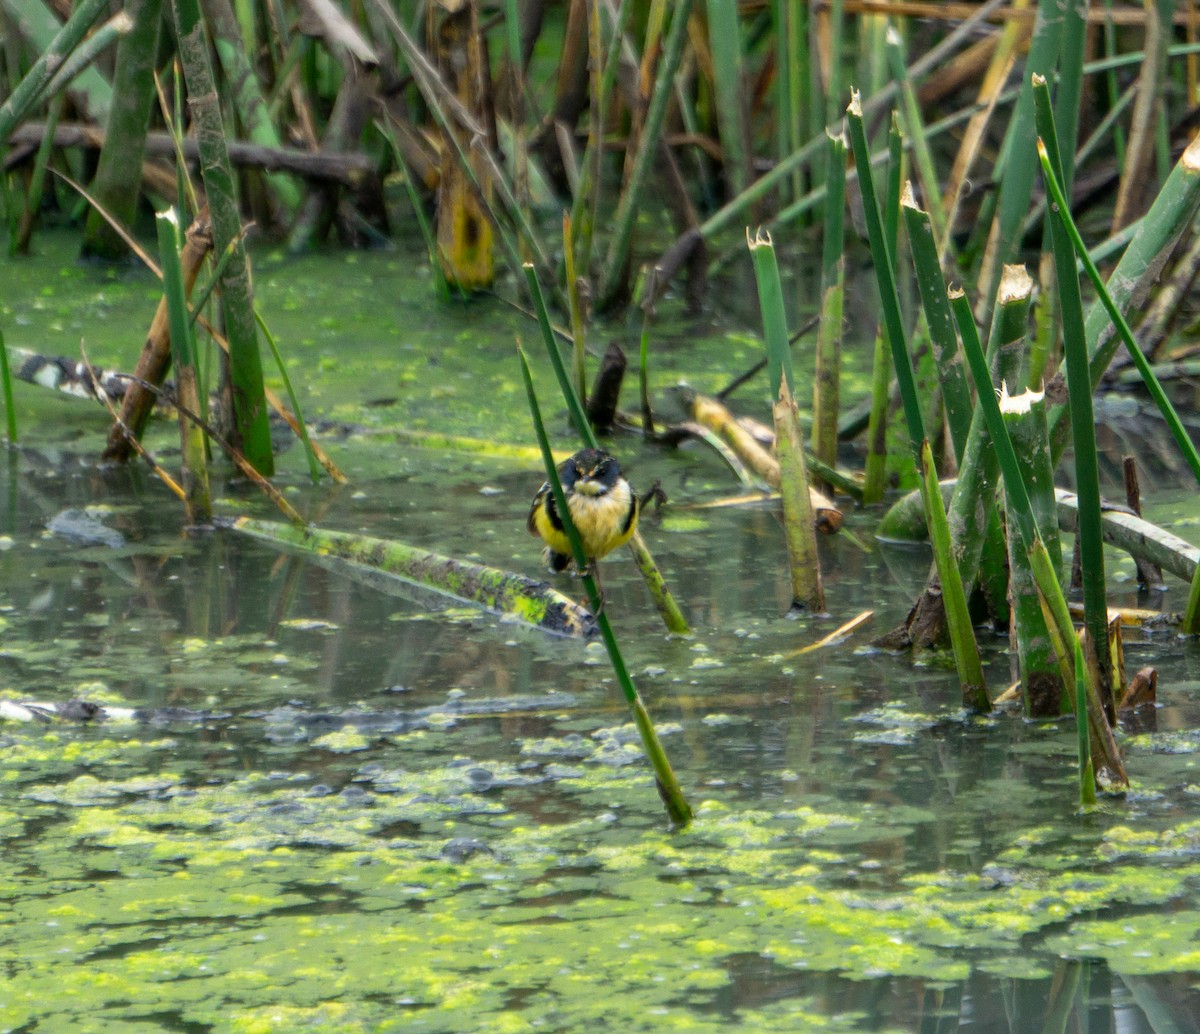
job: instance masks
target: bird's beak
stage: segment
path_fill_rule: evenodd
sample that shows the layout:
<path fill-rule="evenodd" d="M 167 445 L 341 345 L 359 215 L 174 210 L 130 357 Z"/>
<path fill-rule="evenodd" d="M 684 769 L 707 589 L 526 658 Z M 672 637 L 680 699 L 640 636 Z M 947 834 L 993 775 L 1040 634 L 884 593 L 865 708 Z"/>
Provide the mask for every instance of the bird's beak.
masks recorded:
<path fill-rule="evenodd" d="M 600 496 L 607 493 L 608 489 L 604 483 L 589 476 L 576 480 L 574 488 L 576 492 L 589 496 Z"/>

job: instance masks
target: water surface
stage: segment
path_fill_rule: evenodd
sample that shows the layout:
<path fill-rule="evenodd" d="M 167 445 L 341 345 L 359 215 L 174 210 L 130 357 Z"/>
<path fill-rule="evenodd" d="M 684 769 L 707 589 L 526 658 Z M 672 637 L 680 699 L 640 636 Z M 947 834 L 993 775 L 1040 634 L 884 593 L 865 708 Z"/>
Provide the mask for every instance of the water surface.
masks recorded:
<path fill-rule="evenodd" d="M 608 611 L 698 820 L 686 833 L 671 833 L 601 649 L 543 635 L 399 585 L 389 590 L 226 533 L 182 536 L 180 507 L 145 469 L 98 470 L 104 413 L 21 387 L 22 445 L 0 455 L 0 685 L 7 700 L 93 703 L 140 710 L 125 720 L 2 723 L 0 1030 L 286 1031 L 756 1030 L 908 1031 L 1199 1030 L 1200 648 L 1168 631 L 1130 636 L 1127 667 L 1158 666 L 1161 706 L 1122 738 L 1134 790 L 1083 815 L 1076 808 L 1073 722 L 1028 724 L 1015 715 L 965 716 L 948 663 L 881 654 L 869 641 L 902 621 L 929 560 L 921 549 L 880 551 L 872 536 L 878 513 L 851 514 L 844 534 L 821 543 L 831 617 L 790 619 L 779 518 L 770 507 L 698 508 L 739 490 L 719 461 L 700 447 L 667 454 L 626 436 L 611 443 L 638 486 L 660 479 L 672 502 L 644 531 L 696 631 L 690 640 L 668 638 L 626 557 L 603 563 Z M 415 255 L 258 259 L 257 290 L 312 416 L 335 421 L 328 444 L 351 484 L 310 486 L 297 449 L 285 453 L 278 482 L 310 519 L 537 575 L 541 548 L 524 531 L 525 508 L 542 475 L 533 463 L 423 448 L 395 440 L 397 426 L 526 443 L 530 437 L 512 339 L 538 346 L 533 325 L 495 299 L 439 309 Z M 82 336 L 93 361 L 130 366 L 156 292 L 146 277 L 70 265 L 49 237 L 42 258 L 15 266 L 1 313 L 10 345 L 74 355 Z M 752 330 L 727 314 L 688 319 L 666 313 L 654 364 L 660 397 L 679 375 L 712 390 L 757 357 Z M 58 514 L 83 509 L 124 541 L 82 542 L 46 531 Z M 1198 541 L 1194 495 L 1157 493 L 1163 523 Z M 846 643 L 807 654 L 797 652 L 866 608 L 874 620 Z M 219 488 L 221 512 L 274 515 L 244 484 Z M 1004 638 L 986 641 L 992 692 L 1010 681 Z M 1112 558 L 1119 602 L 1138 603 L 1128 560 Z M 172 466 L 176 442 L 166 427 L 152 435 L 160 460 Z M 1187 593 L 1174 583 L 1163 604 L 1180 611 Z M 539 366 L 539 388 L 552 399 L 552 377 Z"/>

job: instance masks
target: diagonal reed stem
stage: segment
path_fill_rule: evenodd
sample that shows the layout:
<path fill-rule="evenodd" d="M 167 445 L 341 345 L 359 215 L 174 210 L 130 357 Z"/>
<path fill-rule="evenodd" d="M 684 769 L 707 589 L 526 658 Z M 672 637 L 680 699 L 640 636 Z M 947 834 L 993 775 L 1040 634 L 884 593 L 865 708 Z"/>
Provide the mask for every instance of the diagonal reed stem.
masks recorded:
<path fill-rule="evenodd" d="M 677 828 L 685 827 L 691 821 L 692 811 L 683 794 L 649 716 L 634 685 L 605 612 L 596 581 L 590 574 L 583 573 L 582 581 L 617 680 L 631 712 L 645 751 L 653 769 L 658 789 L 672 823 Z M 523 351 L 518 342 L 517 351 L 534 426 L 548 481 L 570 543 L 577 569 L 581 572 L 588 571 L 588 562 L 578 531 L 573 523 L 542 419 L 529 367 Z"/>

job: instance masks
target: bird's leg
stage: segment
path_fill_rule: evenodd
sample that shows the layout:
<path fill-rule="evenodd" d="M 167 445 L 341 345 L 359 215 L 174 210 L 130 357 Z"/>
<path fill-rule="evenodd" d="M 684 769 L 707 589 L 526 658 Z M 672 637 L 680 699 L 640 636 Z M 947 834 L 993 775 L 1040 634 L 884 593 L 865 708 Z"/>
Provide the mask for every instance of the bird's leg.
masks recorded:
<path fill-rule="evenodd" d="M 593 616 L 598 617 L 603 613 L 605 604 L 605 596 L 599 573 L 599 566 L 597 561 L 594 557 L 589 557 L 583 570 L 579 572 L 580 577 L 589 576 L 593 579 L 596 585 L 597 593 L 599 600 L 599 606 L 596 612 Z"/>
<path fill-rule="evenodd" d="M 656 512 L 668 499 L 666 492 L 662 489 L 660 481 L 656 480 L 652 486 L 644 493 L 639 498 L 639 503 L 643 511 L 652 504 L 655 506 Z"/>

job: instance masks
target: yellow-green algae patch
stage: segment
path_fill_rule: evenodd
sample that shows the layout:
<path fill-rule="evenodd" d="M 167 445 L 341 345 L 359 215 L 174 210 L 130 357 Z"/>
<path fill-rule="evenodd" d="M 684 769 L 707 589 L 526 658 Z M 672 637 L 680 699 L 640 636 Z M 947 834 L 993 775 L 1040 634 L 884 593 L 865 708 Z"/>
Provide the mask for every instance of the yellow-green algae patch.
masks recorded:
<path fill-rule="evenodd" d="M 1055 955 L 1103 956 L 1134 973 L 1196 967 L 1192 911 L 1157 918 L 1147 913 L 1187 901 L 1200 875 L 1195 822 L 1147 831 L 1115 823 L 1086 836 L 1033 825 L 974 866 L 878 876 L 864 847 L 912 835 L 936 819 L 931 809 L 902 805 L 736 807 L 726 800 L 698 800 L 696 823 L 674 836 L 644 817 L 653 786 L 644 766 L 624 758 L 629 730 L 619 727 L 514 743 L 511 763 L 477 762 L 421 737 L 397 737 L 371 753 L 306 749 L 341 773 L 337 789 L 300 774 L 192 766 L 175 758 L 175 740 L 108 736 L 103 730 L 23 729 L 5 736 L 9 776 L 2 807 L 7 825 L 22 831 L 0 855 L 0 915 L 11 934 L 0 946 L 7 993 L 0 999 L 0 1028 L 119 1029 L 161 1012 L 188 1024 L 230 1030 L 359 1029 L 419 1031 L 581 1029 L 589 1025 L 612 1030 L 855 1029 L 853 1018 L 822 1015 L 802 998 L 729 1012 L 732 959 L 758 957 L 786 970 L 828 971 L 859 979 L 896 975 L 961 981 L 973 966 L 1011 975 L 1045 976 Z M 562 813 L 557 820 L 537 818 L 549 793 Z"/>

